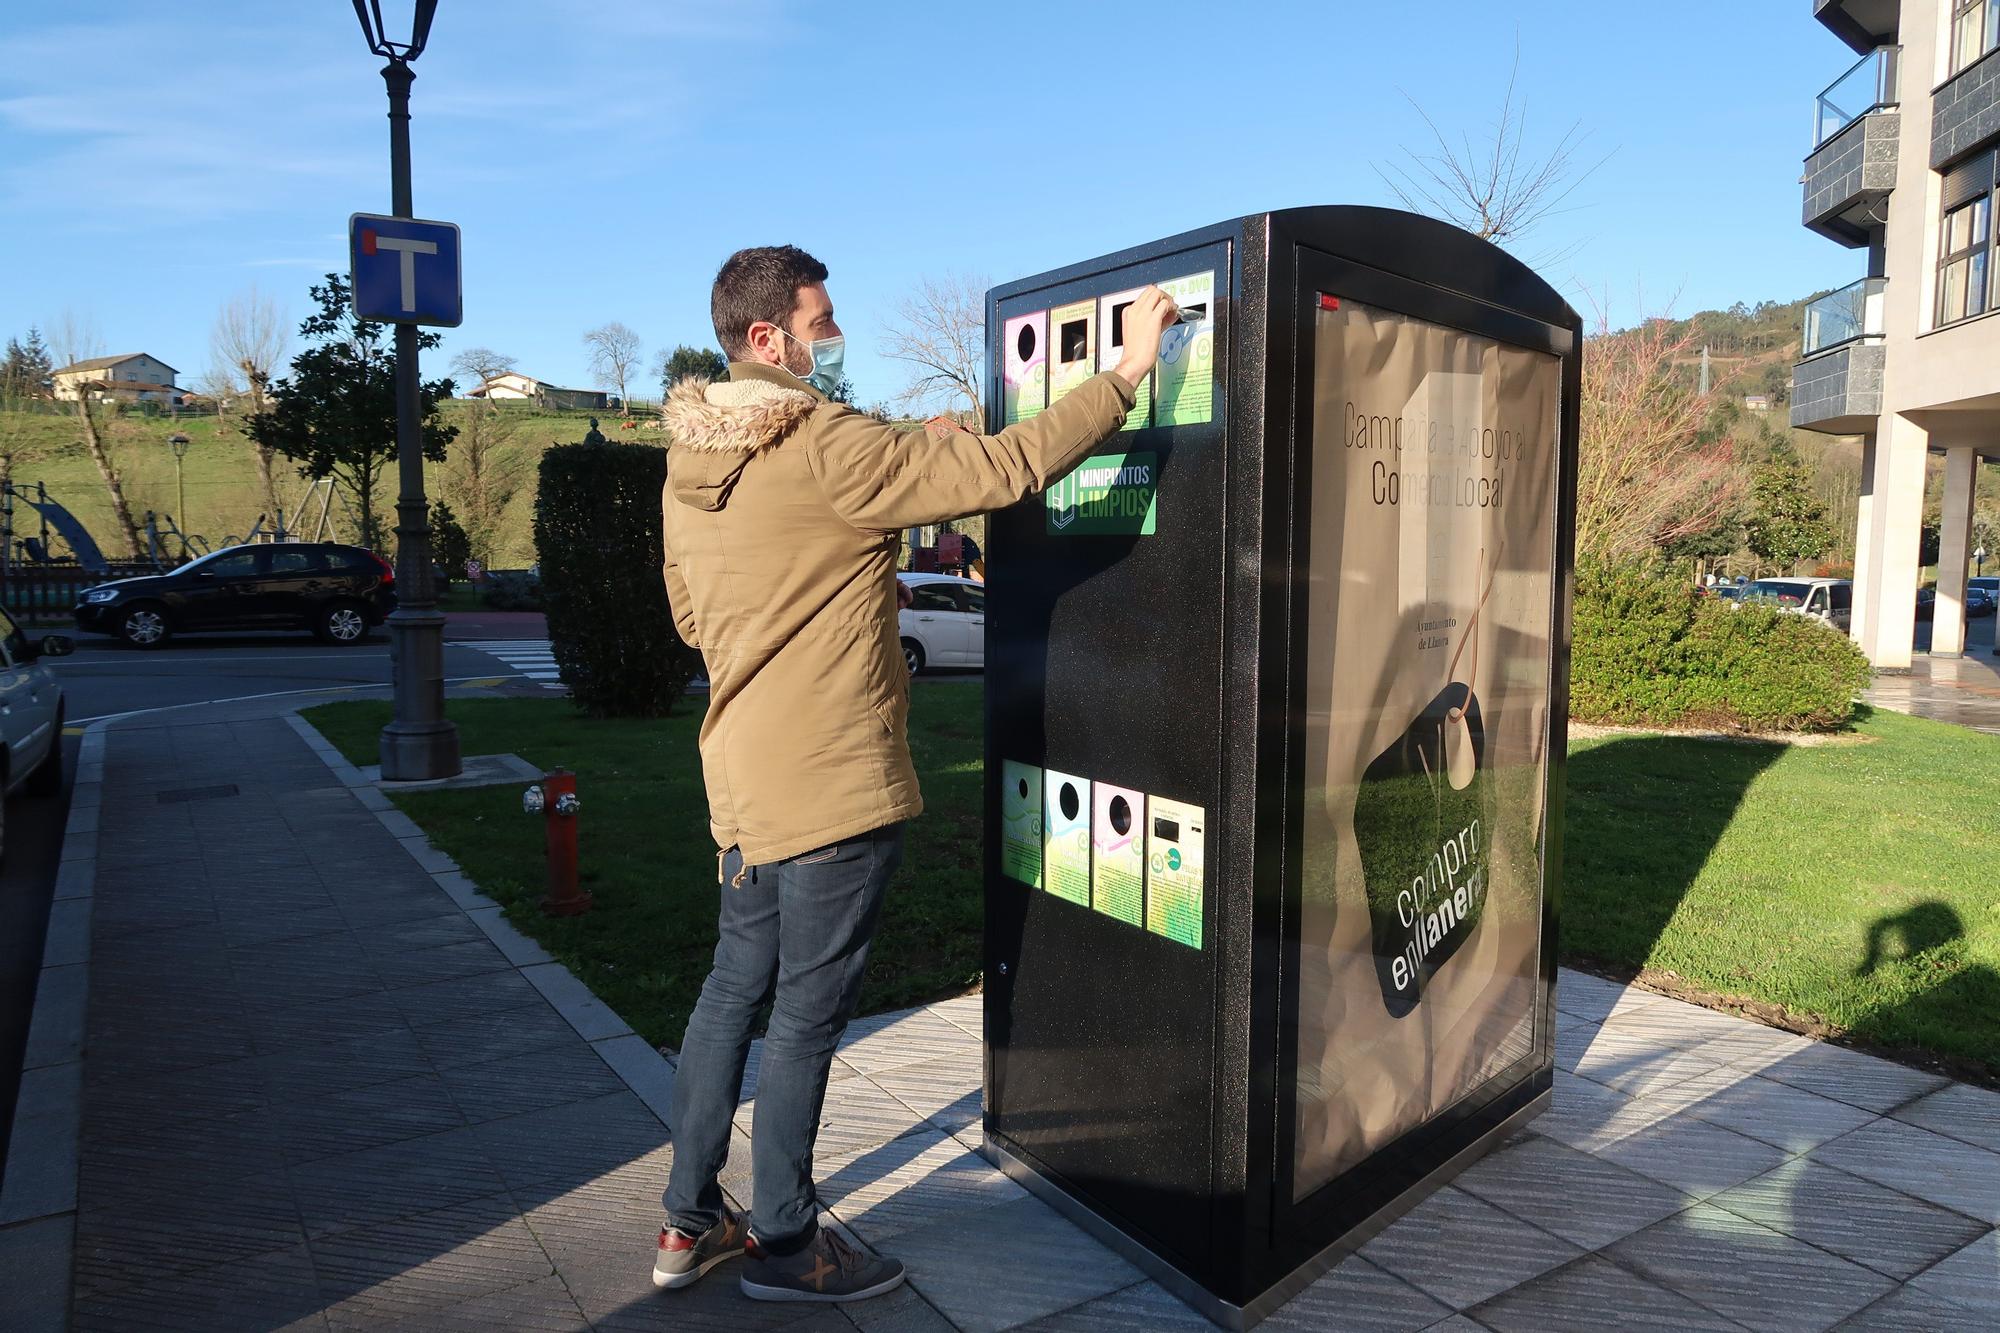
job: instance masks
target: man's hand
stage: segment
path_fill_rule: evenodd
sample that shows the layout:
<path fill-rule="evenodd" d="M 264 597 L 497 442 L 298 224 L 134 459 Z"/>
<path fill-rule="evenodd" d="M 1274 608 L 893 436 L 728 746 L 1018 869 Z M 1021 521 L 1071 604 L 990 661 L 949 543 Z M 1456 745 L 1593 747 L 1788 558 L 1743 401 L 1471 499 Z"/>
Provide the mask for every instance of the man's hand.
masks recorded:
<path fill-rule="evenodd" d="M 899 577 L 895 582 L 895 594 L 898 611 L 910 608 L 913 604 L 913 594 L 908 586 Z"/>
<path fill-rule="evenodd" d="M 1124 352 L 1114 371 L 1136 391 L 1140 382 L 1153 366 L 1157 358 L 1164 329 L 1180 320 L 1180 313 L 1174 302 L 1158 286 L 1147 286 L 1124 311 L 1122 328 Z"/>

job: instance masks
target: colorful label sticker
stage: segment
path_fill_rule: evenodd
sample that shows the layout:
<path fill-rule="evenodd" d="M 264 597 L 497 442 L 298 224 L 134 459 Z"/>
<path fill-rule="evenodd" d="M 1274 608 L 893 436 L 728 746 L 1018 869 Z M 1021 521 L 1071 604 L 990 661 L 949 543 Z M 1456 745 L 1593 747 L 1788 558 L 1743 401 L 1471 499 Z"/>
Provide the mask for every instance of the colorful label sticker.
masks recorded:
<path fill-rule="evenodd" d="M 1136 288 L 1099 298 L 1098 370 L 1105 371 L 1114 370 L 1123 355 L 1123 315 L 1143 289 Z M 1150 371 L 1138 384 L 1135 403 L 1128 412 L 1121 430 L 1128 431 L 1141 429 L 1150 424 L 1153 375 Z"/>
<path fill-rule="evenodd" d="M 1045 774 L 1044 859 L 1045 886 L 1052 894 L 1086 907 L 1090 901 L 1090 818 L 1091 784 L 1088 780 L 1047 769 Z"/>
<path fill-rule="evenodd" d="M 1048 535 L 1153 534 L 1156 530 L 1158 456 L 1152 452 L 1093 454 L 1043 493 Z"/>
<path fill-rule="evenodd" d="M 1095 910 L 1136 927 L 1143 924 L 1145 797 L 1140 793 L 1098 782 L 1094 788 L 1092 802 L 1092 905 Z"/>
<path fill-rule="evenodd" d="M 1204 813 L 1203 808 L 1154 795 L 1147 798 L 1146 823 L 1146 930 L 1197 949 L 1202 947 L 1203 917 L 1203 887 Z"/>
<path fill-rule="evenodd" d="M 1002 873 L 1032 888 L 1041 889 L 1043 874 L 1043 772 L 1040 767 L 1004 760 L 1002 779 Z"/>
<path fill-rule="evenodd" d="M 1202 318 L 1170 327 L 1164 334 L 1156 373 L 1156 392 L 1153 425 L 1176 426 L 1209 422 L 1213 419 L 1215 314 L 1214 275 L 1212 271 L 1164 281 L 1160 285 L 1186 315 L 1199 311 Z"/>
<path fill-rule="evenodd" d="M 1049 311 L 1050 362 L 1048 372 L 1048 401 L 1051 406 L 1095 373 L 1095 303 L 1089 299 L 1058 308 Z"/>
<path fill-rule="evenodd" d="M 1048 311 L 1037 312 L 1007 320 L 1003 326 L 1004 348 L 1003 384 L 1003 424 L 1012 424 L 1030 419 L 1045 410 L 1048 388 Z"/>

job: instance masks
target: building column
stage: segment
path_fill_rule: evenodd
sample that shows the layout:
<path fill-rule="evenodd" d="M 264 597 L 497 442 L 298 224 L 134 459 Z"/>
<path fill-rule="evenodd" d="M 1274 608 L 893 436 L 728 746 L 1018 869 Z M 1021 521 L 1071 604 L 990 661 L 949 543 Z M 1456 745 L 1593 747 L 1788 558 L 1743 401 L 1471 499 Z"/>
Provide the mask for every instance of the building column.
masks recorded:
<path fill-rule="evenodd" d="M 1857 507 L 1852 599 L 1850 618 L 1850 638 L 1867 652 L 1874 610 L 1873 585 L 1868 575 L 1873 555 L 1874 470 L 1877 454 L 1875 435 L 1871 433 L 1863 438 Z"/>
<path fill-rule="evenodd" d="M 1861 645 L 1874 666 L 1882 670 L 1908 671 L 1913 659 L 1915 602 L 1920 565 L 1928 432 L 1899 413 L 1888 413 L 1877 436 L 1873 474 L 1874 517 L 1870 528 L 1870 565 L 1868 573 L 1869 640 Z"/>
<path fill-rule="evenodd" d="M 1931 652 L 1933 656 L 1957 656 L 1963 653 L 1966 625 L 1964 610 L 1971 545 L 1973 506 L 1977 461 L 1973 447 L 1955 446 L 1947 449 L 1943 492 L 1938 573 Z"/>

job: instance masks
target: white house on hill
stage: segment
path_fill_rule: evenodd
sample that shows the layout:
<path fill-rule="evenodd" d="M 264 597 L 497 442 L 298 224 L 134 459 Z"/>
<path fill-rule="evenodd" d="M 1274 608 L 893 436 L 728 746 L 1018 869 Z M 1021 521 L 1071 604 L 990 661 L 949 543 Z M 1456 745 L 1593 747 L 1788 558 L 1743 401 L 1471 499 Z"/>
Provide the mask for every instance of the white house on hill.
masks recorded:
<path fill-rule="evenodd" d="M 599 390 L 574 389 L 555 386 L 518 372 L 510 371 L 495 376 L 467 392 L 464 396 L 475 399 L 510 400 L 529 400 L 546 409 L 616 410 L 620 405 L 616 397 Z"/>
<path fill-rule="evenodd" d="M 178 402 L 184 392 L 175 386 L 176 369 L 156 358 L 144 353 L 89 358 L 55 370 L 52 374 L 53 394 L 57 399 L 73 401 L 81 397 L 86 386 L 94 386 L 95 397 L 131 401 Z"/>

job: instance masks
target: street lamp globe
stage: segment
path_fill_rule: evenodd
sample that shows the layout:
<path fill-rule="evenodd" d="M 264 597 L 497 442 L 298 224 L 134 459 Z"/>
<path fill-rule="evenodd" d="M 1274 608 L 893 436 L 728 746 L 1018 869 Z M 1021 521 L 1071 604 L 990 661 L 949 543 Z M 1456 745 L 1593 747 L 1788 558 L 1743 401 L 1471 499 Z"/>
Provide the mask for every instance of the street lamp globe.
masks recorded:
<path fill-rule="evenodd" d="M 437 0 L 416 0 L 399 4 L 391 0 L 386 20 L 382 0 L 353 0 L 354 7 L 371 50 L 374 54 L 399 63 L 409 63 L 420 56 L 426 44 L 437 6 Z M 410 34 L 408 41 L 398 40 L 406 27 Z M 407 16 L 406 26 L 402 21 Z"/>
<path fill-rule="evenodd" d="M 168 436 L 167 441 L 174 455 L 177 460 L 183 459 L 191 443 L 190 437 L 184 433 L 176 432 Z"/>

